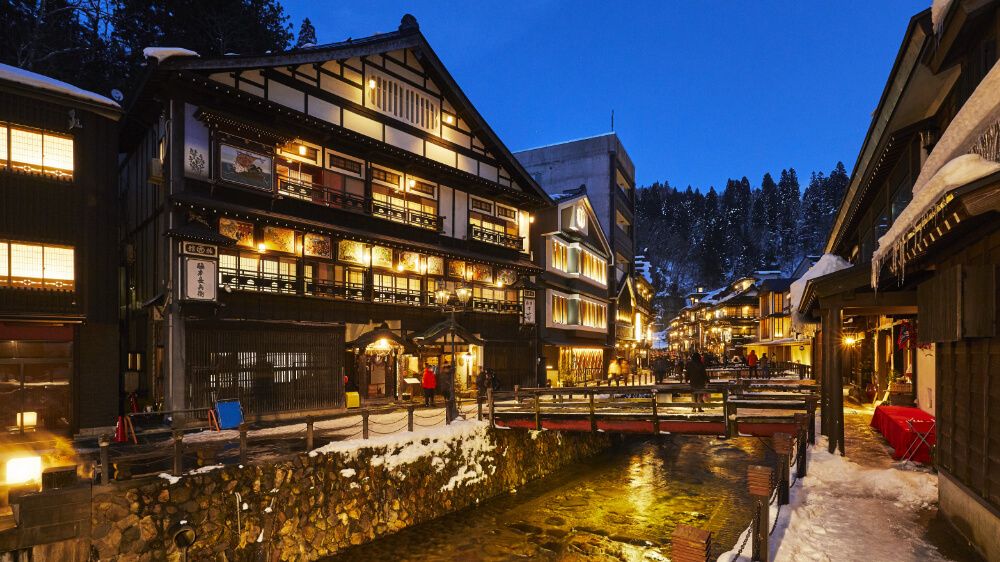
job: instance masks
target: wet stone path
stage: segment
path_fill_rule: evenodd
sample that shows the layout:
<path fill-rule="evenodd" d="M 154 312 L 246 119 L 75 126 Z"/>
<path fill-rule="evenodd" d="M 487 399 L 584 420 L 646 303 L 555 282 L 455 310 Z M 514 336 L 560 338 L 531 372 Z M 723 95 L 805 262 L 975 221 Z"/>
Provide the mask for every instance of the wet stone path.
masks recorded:
<path fill-rule="evenodd" d="M 634 437 L 604 454 L 524 486 L 511 493 L 466 510 L 412 528 L 369 544 L 353 548 L 328 560 L 341 561 L 425 560 L 430 561 L 490 561 L 529 557 L 542 560 L 652 560 L 670 557 L 670 537 L 677 524 L 684 523 L 712 530 L 716 555 L 730 548 L 751 519 L 751 503 L 746 491 L 746 474 L 748 465 L 776 462 L 768 443 L 753 437 L 725 441 L 716 438 L 666 435 L 659 437 Z"/>

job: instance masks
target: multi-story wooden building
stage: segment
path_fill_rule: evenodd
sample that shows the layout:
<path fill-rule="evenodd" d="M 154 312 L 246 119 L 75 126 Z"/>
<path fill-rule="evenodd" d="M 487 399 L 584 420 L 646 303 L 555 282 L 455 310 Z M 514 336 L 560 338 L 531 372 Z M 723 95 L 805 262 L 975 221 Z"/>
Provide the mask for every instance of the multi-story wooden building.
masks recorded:
<path fill-rule="evenodd" d="M 539 184 L 551 195 L 574 189 L 584 185 L 599 222 L 608 239 L 613 255 L 613 271 L 608 283 L 613 305 L 609 320 L 613 326 L 616 347 L 618 356 L 634 359 L 637 344 L 635 320 L 635 292 L 634 267 L 635 251 L 634 234 L 635 170 L 633 164 L 615 132 L 593 137 L 519 152 L 515 156 Z"/>
<path fill-rule="evenodd" d="M 612 347 L 609 335 L 609 308 L 608 278 L 611 249 L 584 188 L 553 196 L 557 206 L 538 212 L 534 228 L 539 233 L 531 241 L 536 262 L 543 271 L 536 280 L 539 286 L 538 329 L 540 362 L 544 362 L 545 376 L 554 386 L 572 386 L 603 378 Z"/>
<path fill-rule="evenodd" d="M 451 338 L 457 339 L 458 388 L 466 388 L 480 366 L 495 370 L 504 387 L 536 385 L 531 329 L 523 329 L 520 296 L 510 285 L 535 272 L 528 243 L 532 213 L 552 203 L 484 121 L 424 39 L 413 16 L 405 16 L 398 31 L 340 43 L 264 55 L 201 58 L 172 50 L 149 50 L 149 71 L 130 112 L 121 140 L 126 157 L 121 178 L 127 224 L 122 241 L 130 265 L 125 290 L 129 350 L 150 356 L 143 364 L 143 392 L 172 410 L 209 406 L 212 396 L 240 399 L 251 417 L 344 407 L 345 386 L 367 398 L 398 397 L 411 389 L 401 381 L 407 375 L 451 359 Z M 439 288 L 472 295 L 451 325 L 434 295 Z"/>
<path fill-rule="evenodd" d="M 990 560 L 1000 559 L 1000 458 L 995 453 L 1000 435 L 1000 395 L 997 391 L 995 366 L 1000 364 L 1000 335 L 998 331 L 997 267 L 1000 263 L 1000 154 L 996 140 L 1000 134 L 1000 67 L 996 67 L 1000 24 L 1000 2 L 953 1 L 936 18 L 929 9 L 911 19 L 861 149 L 825 250 L 852 265 L 808 281 L 798 309 L 822 319 L 817 364 L 823 384 L 823 432 L 830 436 L 830 447 L 844 451 L 842 393 L 846 383 L 863 384 L 871 379 L 884 391 L 892 371 L 910 385 L 909 402 L 936 416 L 935 466 L 939 475 L 940 510 Z M 869 358 L 859 380 L 849 368 L 856 350 Z M 833 259 L 825 255 L 816 268 Z"/>
<path fill-rule="evenodd" d="M 93 432 L 114 426 L 121 397 L 117 294 L 117 202 L 116 177 L 118 104 L 109 99 L 27 71 L 0 64 L 0 431 L 46 430 L 64 435 Z"/>
<path fill-rule="evenodd" d="M 758 291 L 759 305 L 759 317 L 758 338 L 756 344 L 750 347 L 760 355 L 767 353 L 774 361 L 798 363 L 811 366 L 812 339 L 808 335 L 795 333 L 792 328 L 791 317 L 791 306 L 789 298 L 790 287 L 794 279 L 788 278 L 767 279 L 761 283 Z"/>

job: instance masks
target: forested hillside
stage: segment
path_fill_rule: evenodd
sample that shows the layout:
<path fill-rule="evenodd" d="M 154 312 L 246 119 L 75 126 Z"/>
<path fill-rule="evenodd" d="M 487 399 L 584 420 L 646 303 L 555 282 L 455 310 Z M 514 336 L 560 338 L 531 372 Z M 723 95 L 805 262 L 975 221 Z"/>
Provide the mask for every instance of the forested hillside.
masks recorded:
<path fill-rule="evenodd" d="M 637 189 L 636 216 L 636 251 L 649 261 L 652 280 L 660 295 L 682 295 L 697 286 L 716 287 L 758 269 L 776 267 L 789 274 L 803 256 L 820 253 L 847 185 L 848 175 L 843 164 L 839 162 L 829 175 L 813 172 L 803 192 L 795 168 L 783 169 L 776 183 L 769 173 L 764 175 L 758 186 L 752 186 L 748 178 L 729 179 L 720 195 L 713 186 L 705 194 L 688 187 L 682 191 L 670 186 L 668 182 L 658 182 Z"/>

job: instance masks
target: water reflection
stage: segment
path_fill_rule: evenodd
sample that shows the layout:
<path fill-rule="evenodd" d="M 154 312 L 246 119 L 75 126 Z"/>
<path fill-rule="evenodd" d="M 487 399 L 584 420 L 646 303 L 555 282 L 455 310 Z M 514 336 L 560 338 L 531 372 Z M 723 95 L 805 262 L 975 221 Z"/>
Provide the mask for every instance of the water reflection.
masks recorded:
<path fill-rule="evenodd" d="M 371 544 L 351 549 L 329 560 L 348 561 L 418 560 L 437 561 L 486 561 L 528 557 L 544 560 L 627 560 L 656 559 L 656 554 L 670 557 L 669 538 L 677 524 L 684 523 L 712 530 L 717 553 L 729 549 L 750 520 L 751 503 L 746 493 L 745 477 L 748 464 L 774 463 L 773 453 L 759 439 L 743 438 L 731 441 L 673 435 L 657 437 L 634 437 L 609 452 L 522 487 L 516 493 L 485 502 L 478 506 L 407 530 Z"/>

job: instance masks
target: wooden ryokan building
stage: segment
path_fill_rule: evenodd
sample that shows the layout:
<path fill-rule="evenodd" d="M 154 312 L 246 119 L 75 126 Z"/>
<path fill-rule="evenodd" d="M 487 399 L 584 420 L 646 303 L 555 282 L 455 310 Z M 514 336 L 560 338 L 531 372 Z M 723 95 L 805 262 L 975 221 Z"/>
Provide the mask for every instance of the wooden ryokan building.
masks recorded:
<path fill-rule="evenodd" d="M 830 447 L 844 451 L 842 389 L 874 381 L 883 393 L 893 372 L 911 382 L 899 398 L 936 416 L 935 466 L 939 475 L 940 510 L 990 560 L 1000 559 L 1000 347 L 997 270 L 1000 265 L 1000 125 L 1000 68 L 996 67 L 1000 35 L 1000 2 L 953 1 L 936 22 L 929 9 L 911 18 L 824 250 L 850 262 L 852 266 L 808 281 L 799 310 L 822 320 L 816 365 L 823 383 L 823 432 L 830 436 Z M 871 372 L 858 371 L 857 355 L 871 357 Z"/>
<path fill-rule="evenodd" d="M 523 326 L 521 296 L 511 285 L 536 271 L 527 246 L 533 213 L 552 204 L 478 113 L 425 40 L 413 16 L 404 17 L 398 31 L 340 43 L 256 56 L 153 58 L 122 135 L 122 150 L 128 154 L 120 176 L 127 222 L 122 242 L 131 261 L 126 289 L 128 349 L 151 357 L 142 366 L 143 395 L 171 410 L 209 406 L 212 396 L 240 399 L 251 418 L 340 408 L 345 405 L 345 385 L 368 399 L 399 397 L 410 390 L 403 377 L 443 362 L 451 352 L 450 337 L 457 337 L 458 389 L 466 388 L 480 366 L 495 370 L 503 386 L 536 386 L 533 329 Z M 448 323 L 434 296 L 438 287 L 471 289 L 468 311 L 457 313 L 457 327 Z"/>
<path fill-rule="evenodd" d="M 120 395 L 117 308 L 117 191 L 116 187 L 117 125 L 122 112 L 117 103 L 102 96 L 20 69 L 0 64 L 0 431 L 17 433 L 36 430 L 66 435 L 104 430 L 115 425 Z"/>

